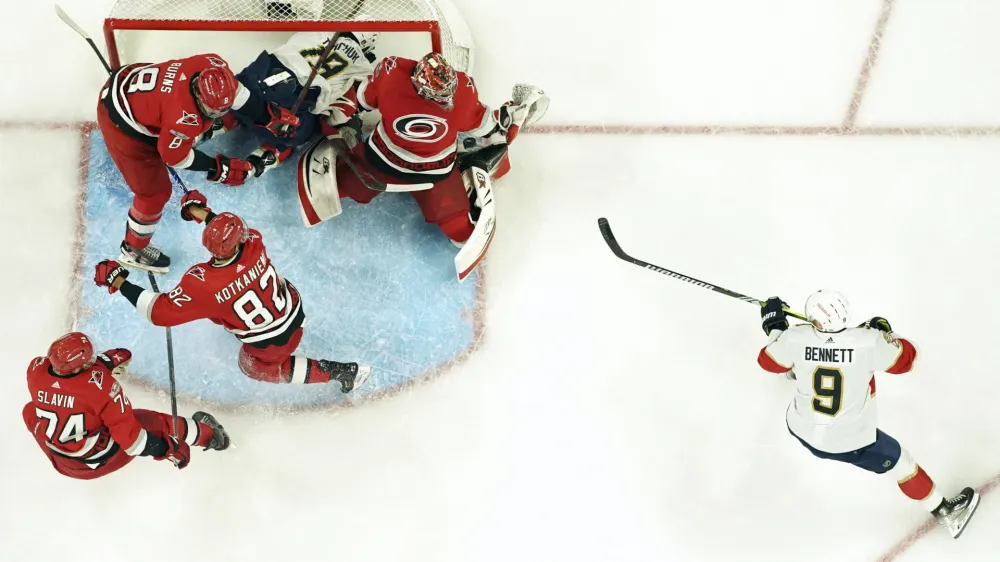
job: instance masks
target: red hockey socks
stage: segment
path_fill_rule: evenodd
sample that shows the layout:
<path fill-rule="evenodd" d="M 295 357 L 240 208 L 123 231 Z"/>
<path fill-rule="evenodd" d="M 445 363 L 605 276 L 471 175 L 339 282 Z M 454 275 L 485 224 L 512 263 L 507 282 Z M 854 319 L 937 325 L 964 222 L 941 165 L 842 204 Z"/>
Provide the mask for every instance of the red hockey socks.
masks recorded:
<path fill-rule="evenodd" d="M 207 447 L 214 435 L 213 429 L 209 426 L 205 424 L 196 422 L 192 419 L 187 417 L 178 417 L 178 431 L 183 441 L 192 447 Z"/>
<path fill-rule="evenodd" d="M 317 361 L 303 357 L 293 356 L 286 359 L 281 364 L 271 363 L 266 363 L 245 353 L 240 353 L 239 364 L 243 373 L 251 378 L 262 382 L 275 383 L 309 384 L 330 382 L 332 374 L 319 368 Z"/>
<path fill-rule="evenodd" d="M 943 495 L 936 491 L 936 487 L 933 481 L 927 474 L 913 459 L 907 450 L 901 448 L 900 460 L 887 474 L 895 479 L 901 491 L 908 497 L 919 502 L 924 509 L 931 512 L 938 507 L 943 499 Z"/>
<path fill-rule="evenodd" d="M 145 249 L 149 244 L 150 239 L 157 228 L 162 215 L 163 209 L 170 197 L 170 191 L 165 191 L 164 193 L 150 196 L 136 194 L 128 213 L 127 228 L 125 242 L 134 249 Z"/>

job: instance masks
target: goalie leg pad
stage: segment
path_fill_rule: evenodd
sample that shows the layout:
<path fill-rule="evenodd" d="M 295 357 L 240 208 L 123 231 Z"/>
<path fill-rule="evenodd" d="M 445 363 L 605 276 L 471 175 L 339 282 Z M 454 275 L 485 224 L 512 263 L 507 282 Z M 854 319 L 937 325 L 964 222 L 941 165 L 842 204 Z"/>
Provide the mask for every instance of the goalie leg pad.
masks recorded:
<path fill-rule="evenodd" d="M 470 222 L 474 220 L 475 227 L 469 238 L 454 259 L 458 282 L 464 281 L 471 274 L 484 258 L 493 238 L 496 221 L 496 209 L 493 197 L 492 182 L 489 174 L 486 170 L 476 167 L 471 167 L 463 171 L 462 175 L 463 183 L 469 194 L 470 206 L 473 211 L 470 215 Z"/>
<path fill-rule="evenodd" d="M 336 216 L 342 212 L 336 172 L 336 158 L 328 140 L 322 137 L 304 152 L 299 161 L 298 180 L 298 193 L 303 220 L 308 228 Z"/>

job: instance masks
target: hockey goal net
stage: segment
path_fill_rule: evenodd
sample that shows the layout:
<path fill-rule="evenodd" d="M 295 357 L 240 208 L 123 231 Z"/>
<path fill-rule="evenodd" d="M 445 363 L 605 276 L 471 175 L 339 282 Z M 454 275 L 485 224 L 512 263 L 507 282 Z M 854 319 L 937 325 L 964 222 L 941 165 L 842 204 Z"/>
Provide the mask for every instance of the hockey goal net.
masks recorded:
<path fill-rule="evenodd" d="M 442 53 L 457 69 L 472 72 L 474 45 L 468 26 L 450 0 L 287 0 L 276 2 L 265 0 L 116 0 L 104 25 L 104 34 L 112 66 L 133 62 L 153 62 L 205 52 L 214 52 L 226 58 L 235 69 L 247 64 L 262 50 L 280 45 L 292 33 L 304 31 L 382 31 L 376 51 L 380 56 L 393 55 L 417 57 L 431 50 Z"/>

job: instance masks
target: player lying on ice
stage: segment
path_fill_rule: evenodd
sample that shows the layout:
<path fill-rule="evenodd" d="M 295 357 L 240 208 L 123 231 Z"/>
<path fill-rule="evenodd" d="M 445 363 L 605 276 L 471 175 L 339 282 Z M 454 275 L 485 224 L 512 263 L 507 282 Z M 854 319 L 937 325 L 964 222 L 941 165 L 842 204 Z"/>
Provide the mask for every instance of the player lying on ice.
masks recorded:
<path fill-rule="evenodd" d="M 767 300 L 761 311 L 763 329 L 770 339 L 758 356 L 758 364 L 769 372 L 783 374 L 796 381 L 796 394 L 786 413 L 788 431 L 816 457 L 852 464 L 862 469 L 891 477 L 906 496 L 916 501 L 957 539 L 979 505 L 980 495 L 968 486 L 951 499 L 943 497 L 929 476 L 894 438 L 877 428 L 874 373 L 903 374 L 911 371 L 918 352 L 911 342 L 895 335 L 887 319 L 875 317 L 855 328 L 848 327 L 850 313 L 848 300 L 837 291 L 822 290 L 807 299 L 805 313 L 810 323 L 789 327 L 785 310 L 789 306 L 776 296 Z"/>
<path fill-rule="evenodd" d="M 95 283 L 108 288 L 110 294 L 120 292 L 145 319 L 158 326 L 174 326 L 200 319 L 208 319 L 232 333 L 243 343 L 238 360 L 241 371 L 254 380 L 273 383 L 315 383 L 340 382 L 342 392 L 347 393 L 364 383 L 371 371 L 371 366 L 325 360 L 317 360 L 293 355 L 303 335 L 304 312 L 299 292 L 291 283 L 278 274 L 266 252 L 260 232 L 249 228 L 239 216 L 226 212 L 217 215 L 208 208 L 206 199 L 199 191 L 190 191 L 181 200 L 181 215 L 184 220 L 206 223 L 201 237 L 203 245 L 212 255 L 212 259 L 189 268 L 174 289 L 165 293 L 157 293 L 128 282 L 128 271 L 114 260 L 103 260 L 96 266 Z"/>
<path fill-rule="evenodd" d="M 323 125 L 327 140 L 306 151 L 300 164 L 299 195 L 305 222 L 311 226 L 341 213 L 340 197 L 348 197 L 360 203 L 368 203 L 382 191 L 411 191 L 427 222 L 436 224 L 461 251 L 455 259 L 459 280 L 464 279 L 482 258 L 492 238 L 495 219 L 491 181 L 503 176 L 510 168 L 506 147 L 515 139 L 521 127 L 541 120 L 550 102 L 544 92 L 532 86 L 518 84 L 510 100 L 494 111 L 481 103 L 473 78 L 453 68 L 443 56 L 432 52 L 418 61 L 399 57 L 387 57 L 377 65 L 372 75 L 354 89 L 347 91 Z M 358 138 L 356 113 L 378 110 L 382 118 L 367 138 L 351 147 L 351 138 Z M 328 173 L 329 162 L 336 160 L 335 173 Z M 373 188 L 381 181 L 381 189 Z"/>
<path fill-rule="evenodd" d="M 255 117 L 253 123 L 263 130 L 275 130 L 296 127 L 299 121 L 287 110 L 269 103 L 240 84 L 224 60 L 213 53 L 155 64 L 135 63 L 115 70 L 102 90 L 97 108 L 98 123 L 109 153 L 134 195 L 128 214 L 126 234 L 121 246 L 120 261 L 126 265 L 165 274 L 171 259 L 149 243 L 171 194 L 172 185 L 165 166 L 205 172 L 210 181 L 232 186 L 242 185 L 251 175 L 258 176 L 277 158 L 276 154 L 260 148 L 244 160 L 223 155 L 209 156 L 194 148 L 196 144 L 236 124 L 236 119 L 226 113 L 235 108 Z"/>
<path fill-rule="evenodd" d="M 294 113 L 300 124 L 291 134 L 281 135 L 265 127 L 254 126 L 262 119 L 259 107 L 247 106 L 234 109 L 231 114 L 252 132 L 265 149 L 273 149 L 279 156 L 279 162 L 268 162 L 268 169 L 285 160 L 291 154 L 291 149 L 315 139 L 320 133 L 320 123 L 335 113 L 342 113 L 342 107 L 353 107 L 353 101 L 342 97 L 370 75 L 376 58 L 373 50 L 379 33 L 348 33 L 339 34 L 331 52 L 321 65 L 300 105 Z M 269 106 L 274 105 L 291 110 L 319 60 L 333 33 L 313 32 L 300 32 L 292 35 L 286 43 L 270 52 L 262 51 L 256 59 L 236 75 L 237 80 L 255 96 L 265 100 Z M 339 122 L 346 121 L 346 117 L 339 115 L 333 117 Z"/>
<path fill-rule="evenodd" d="M 180 469 L 189 463 L 191 445 L 219 451 L 229 448 L 230 440 L 223 427 L 211 414 L 197 412 L 190 418 L 177 417 L 177 437 L 171 435 L 173 421 L 169 414 L 133 408 L 116 376 L 124 373 L 131 359 L 131 351 L 118 347 L 95 356 L 91 339 L 78 331 L 59 337 L 50 347 L 46 356 L 34 359 L 27 370 L 27 381 L 32 400 L 23 409 L 23 421 L 57 472 L 76 479 L 94 479 L 114 472 L 128 464 L 137 456 L 149 456 L 156 460 L 170 460 Z"/>

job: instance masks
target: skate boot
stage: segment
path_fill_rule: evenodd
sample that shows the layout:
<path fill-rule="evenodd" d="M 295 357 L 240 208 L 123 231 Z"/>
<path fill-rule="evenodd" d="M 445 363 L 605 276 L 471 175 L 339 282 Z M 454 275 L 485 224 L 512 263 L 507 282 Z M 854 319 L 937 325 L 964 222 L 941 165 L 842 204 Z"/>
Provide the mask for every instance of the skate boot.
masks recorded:
<path fill-rule="evenodd" d="M 958 539 L 965 527 L 974 514 L 980 501 L 980 496 L 972 487 L 966 487 L 959 494 L 951 498 L 946 498 L 932 513 L 938 523 L 948 530 L 952 537 Z"/>
<path fill-rule="evenodd" d="M 365 382 L 371 372 L 371 367 L 366 365 L 360 365 L 357 363 L 341 363 L 334 361 L 318 360 L 318 367 L 323 371 L 331 373 L 331 380 L 335 380 L 341 383 L 341 388 L 343 393 L 348 393 Z"/>
<path fill-rule="evenodd" d="M 123 266 L 146 270 L 158 274 L 164 274 L 168 272 L 170 263 L 170 258 L 159 249 L 151 245 L 141 249 L 132 248 L 129 244 L 123 241 L 120 248 L 121 252 L 118 260 Z"/>
<path fill-rule="evenodd" d="M 200 411 L 193 414 L 192 418 L 195 422 L 202 423 L 212 428 L 213 432 L 213 436 L 211 440 L 205 448 L 205 450 L 216 450 L 221 451 L 227 449 L 231 443 L 230 439 L 223 426 L 210 414 Z"/>

